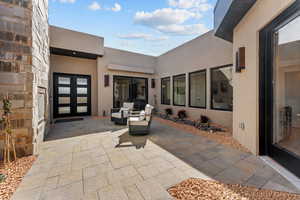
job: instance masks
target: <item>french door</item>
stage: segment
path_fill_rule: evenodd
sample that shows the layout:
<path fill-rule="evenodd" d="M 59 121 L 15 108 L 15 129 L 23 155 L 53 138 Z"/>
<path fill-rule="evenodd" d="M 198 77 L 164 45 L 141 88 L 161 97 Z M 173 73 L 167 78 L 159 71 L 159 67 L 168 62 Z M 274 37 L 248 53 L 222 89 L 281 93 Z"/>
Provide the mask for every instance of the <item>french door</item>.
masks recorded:
<path fill-rule="evenodd" d="M 113 79 L 114 88 L 113 95 L 114 93 L 113 100 L 113 104 L 115 108 L 121 108 L 124 102 L 133 102 L 134 104 L 134 108 L 138 110 L 143 110 L 148 102 L 148 79 L 146 78 L 131 77 L 121 76 L 114 76 Z"/>
<path fill-rule="evenodd" d="M 300 0 L 297 0 L 294 4 L 268 25 L 260 32 L 260 121 L 260 153 L 268 155 L 273 158 L 296 175 L 300 177 L 300 91 L 300 6 Z"/>
<path fill-rule="evenodd" d="M 91 80 L 90 76 L 86 75 L 67 74 L 61 73 L 54 73 L 53 76 L 54 88 L 53 86 L 54 113 L 54 117 L 57 118 L 61 117 L 80 116 L 91 115 Z"/>

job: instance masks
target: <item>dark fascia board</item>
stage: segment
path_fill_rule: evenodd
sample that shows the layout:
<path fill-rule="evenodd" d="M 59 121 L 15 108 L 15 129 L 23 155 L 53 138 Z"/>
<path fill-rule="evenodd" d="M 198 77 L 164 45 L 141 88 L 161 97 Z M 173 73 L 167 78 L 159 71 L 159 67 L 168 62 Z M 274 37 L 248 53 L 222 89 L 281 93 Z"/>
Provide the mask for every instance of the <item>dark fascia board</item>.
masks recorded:
<path fill-rule="evenodd" d="M 218 1 L 214 10 L 214 26 L 215 36 L 219 37 L 225 40 L 232 42 L 233 40 L 233 31 L 235 27 L 242 19 L 245 15 L 251 8 L 256 2 L 258 0 L 218 0 Z"/>
<path fill-rule="evenodd" d="M 101 57 L 104 55 L 100 55 L 89 53 L 83 52 L 71 50 L 58 48 L 54 47 L 50 47 L 50 53 L 56 55 L 68 56 L 73 57 L 89 59 L 97 59 L 97 57 Z"/>

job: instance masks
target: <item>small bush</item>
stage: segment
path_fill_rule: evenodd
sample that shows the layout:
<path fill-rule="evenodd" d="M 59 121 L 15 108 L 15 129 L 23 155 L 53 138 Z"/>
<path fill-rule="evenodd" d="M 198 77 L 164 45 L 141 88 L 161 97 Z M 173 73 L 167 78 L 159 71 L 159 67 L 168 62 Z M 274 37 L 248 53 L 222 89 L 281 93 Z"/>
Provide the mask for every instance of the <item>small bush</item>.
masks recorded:
<path fill-rule="evenodd" d="M 167 108 L 166 107 L 165 112 L 167 116 L 173 115 L 173 112 L 171 108 Z"/>
<path fill-rule="evenodd" d="M 178 118 L 182 120 L 186 118 L 187 116 L 186 111 L 184 110 L 179 110 L 177 114 Z"/>
<path fill-rule="evenodd" d="M 205 124 L 209 122 L 210 121 L 208 117 L 203 115 L 201 115 L 200 118 L 200 122 Z"/>

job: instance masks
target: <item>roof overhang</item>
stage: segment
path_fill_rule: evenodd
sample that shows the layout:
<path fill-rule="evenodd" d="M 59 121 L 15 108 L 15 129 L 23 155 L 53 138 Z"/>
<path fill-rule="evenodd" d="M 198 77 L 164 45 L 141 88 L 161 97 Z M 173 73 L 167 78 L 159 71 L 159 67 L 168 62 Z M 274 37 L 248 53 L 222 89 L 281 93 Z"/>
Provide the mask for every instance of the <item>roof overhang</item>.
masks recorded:
<path fill-rule="evenodd" d="M 216 36 L 228 41 L 232 42 L 233 40 L 233 31 L 235 27 L 255 3 L 258 0 L 218 0 L 214 10 L 214 28 L 215 34 Z"/>
<path fill-rule="evenodd" d="M 139 73 L 150 74 L 154 74 L 154 69 L 150 68 L 140 67 L 129 66 L 113 64 L 110 64 L 106 67 L 110 70 L 122 71 L 131 72 Z"/>

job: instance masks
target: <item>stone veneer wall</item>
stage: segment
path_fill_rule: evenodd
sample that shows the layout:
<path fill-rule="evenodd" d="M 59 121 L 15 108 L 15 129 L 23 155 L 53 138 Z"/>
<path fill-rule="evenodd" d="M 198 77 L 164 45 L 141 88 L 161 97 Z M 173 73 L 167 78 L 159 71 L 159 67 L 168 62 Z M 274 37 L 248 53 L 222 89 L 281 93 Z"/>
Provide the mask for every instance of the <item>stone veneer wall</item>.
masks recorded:
<path fill-rule="evenodd" d="M 12 126 L 17 138 L 17 150 L 20 155 L 37 153 L 37 144 L 42 141 L 43 137 L 47 130 L 48 108 L 48 87 L 49 65 L 49 48 L 48 25 L 48 0 L 0 0 L 0 101 L 8 93 L 12 100 L 13 107 L 12 120 Z"/>

